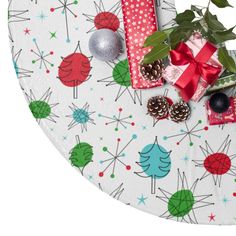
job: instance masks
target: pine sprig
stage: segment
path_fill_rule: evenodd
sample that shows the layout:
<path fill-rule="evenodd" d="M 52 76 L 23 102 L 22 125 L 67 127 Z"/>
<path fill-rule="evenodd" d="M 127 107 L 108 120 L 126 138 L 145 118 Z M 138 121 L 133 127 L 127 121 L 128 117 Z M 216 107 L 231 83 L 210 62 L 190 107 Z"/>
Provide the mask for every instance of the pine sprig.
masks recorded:
<path fill-rule="evenodd" d="M 175 19 L 177 26 L 171 30 L 166 31 L 162 31 L 156 32 L 147 38 L 144 44 L 144 47 L 152 47 L 152 49 L 144 58 L 143 63 L 153 63 L 154 61 L 168 57 L 170 50 L 175 48 L 180 42 L 184 42 L 188 40 L 192 34 L 196 31 L 200 32 L 208 41 L 214 44 L 218 45 L 220 54 L 219 59 L 222 64 L 225 68 L 231 72 L 235 73 L 236 69 L 236 64 L 233 59 L 229 54 L 225 52 L 225 48 L 224 43 L 227 41 L 236 39 L 236 35 L 233 31 L 235 27 L 228 29 L 219 21 L 218 17 L 210 12 L 210 7 L 211 3 L 220 8 L 232 7 L 227 0 L 209 0 L 207 7 L 200 8 L 199 6 L 192 5 L 190 9 L 178 14 Z"/>

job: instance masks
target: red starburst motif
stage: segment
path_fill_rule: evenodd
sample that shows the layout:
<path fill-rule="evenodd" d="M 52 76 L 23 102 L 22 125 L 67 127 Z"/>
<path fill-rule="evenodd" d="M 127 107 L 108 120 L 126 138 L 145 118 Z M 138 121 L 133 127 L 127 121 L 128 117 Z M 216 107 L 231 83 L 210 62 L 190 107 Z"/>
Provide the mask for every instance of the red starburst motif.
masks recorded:
<path fill-rule="evenodd" d="M 123 35 L 123 28 L 122 30 L 121 25 L 122 17 L 120 16 L 121 10 L 121 1 L 117 1 L 110 9 L 106 9 L 102 0 L 100 0 L 98 3 L 94 2 L 97 14 L 96 15 L 86 14 L 82 14 L 88 19 L 86 20 L 90 22 L 94 25 L 88 32 L 88 33 L 101 29 L 109 29 L 119 33 L 121 35 Z"/>
<path fill-rule="evenodd" d="M 227 173 L 230 170 L 231 166 L 231 159 L 226 154 L 222 153 L 215 153 L 210 155 L 205 159 L 204 164 L 205 169 L 210 173 L 214 175 L 223 175 Z"/>
<path fill-rule="evenodd" d="M 222 178 L 225 175 L 230 175 L 235 177 L 236 175 L 236 166 L 233 165 L 232 162 L 236 157 L 236 154 L 230 155 L 228 153 L 230 148 L 231 142 L 230 138 L 228 135 L 227 137 L 223 142 L 217 151 L 215 153 L 213 150 L 210 146 L 206 140 L 206 147 L 204 147 L 200 146 L 201 150 L 205 157 L 205 160 L 193 160 L 193 161 L 196 165 L 194 166 L 198 167 L 202 167 L 206 170 L 200 180 L 204 179 L 209 176 L 212 176 L 214 181 L 215 185 L 221 186 Z"/>
<path fill-rule="evenodd" d="M 114 13 L 108 12 L 102 12 L 95 16 L 94 21 L 95 27 L 98 29 L 103 29 L 105 28 L 110 29 L 114 31 L 117 31 L 119 29 L 120 23 L 119 19 L 118 18 Z"/>

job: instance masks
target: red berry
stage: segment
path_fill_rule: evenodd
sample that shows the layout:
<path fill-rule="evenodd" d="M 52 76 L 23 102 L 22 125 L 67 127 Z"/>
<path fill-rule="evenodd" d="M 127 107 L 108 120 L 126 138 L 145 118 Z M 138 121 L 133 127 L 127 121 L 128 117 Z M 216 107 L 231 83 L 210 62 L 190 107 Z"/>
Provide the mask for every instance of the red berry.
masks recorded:
<path fill-rule="evenodd" d="M 126 168 L 127 170 L 131 170 L 131 166 L 129 165 L 127 165 Z"/>

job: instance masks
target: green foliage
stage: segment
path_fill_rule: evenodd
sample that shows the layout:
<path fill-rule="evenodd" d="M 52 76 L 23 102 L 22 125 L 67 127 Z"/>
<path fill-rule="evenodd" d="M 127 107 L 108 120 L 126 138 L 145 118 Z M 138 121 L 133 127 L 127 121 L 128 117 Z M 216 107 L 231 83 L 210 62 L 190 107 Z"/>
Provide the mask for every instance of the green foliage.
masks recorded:
<path fill-rule="evenodd" d="M 188 21 L 184 22 L 180 25 L 178 26 L 170 33 L 169 38 L 169 42 L 172 49 L 176 48 L 177 45 L 182 41 L 187 41 L 193 33 L 195 31 L 199 29 L 200 25 L 198 21 L 194 22 L 186 22 Z"/>
<path fill-rule="evenodd" d="M 177 24 L 180 25 L 185 22 L 191 22 L 195 19 L 195 15 L 193 11 L 191 10 L 188 10 L 184 11 L 184 12 L 177 15 L 176 19 L 175 19 Z"/>
<path fill-rule="evenodd" d="M 227 0 L 211 0 L 211 2 L 217 6 L 217 7 L 222 8 L 228 7 L 232 7 Z"/>
<path fill-rule="evenodd" d="M 190 10 L 185 10 L 184 12 L 177 15 L 175 20 L 178 25 L 173 30 L 166 32 L 156 32 L 147 38 L 144 44 L 144 47 L 152 47 L 152 49 L 149 53 L 145 55 L 143 62 L 147 64 L 159 59 L 165 59 L 169 54 L 170 49 L 175 49 L 180 42 L 184 42 L 188 40 L 194 31 L 198 31 L 210 42 L 214 44 L 218 45 L 219 48 L 227 41 L 236 39 L 236 35 L 233 31 L 235 27 L 228 29 L 219 21 L 218 17 L 210 12 L 209 8 L 211 3 L 215 5 L 220 8 L 232 7 L 227 0 L 209 0 L 208 6 L 200 8 L 201 7 L 192 5 Z M 227 50 L 223 47 L 219 52 L 221 63 L 231 72 L 235 72 L 235 63 L 232 57 L 226 52 Z"/>
<path fill-rule="evenodd" d="M 157 60 L 162 59 L 168 56 L 170 49 L 170 47 L 166 44 L 161 44 L 157 46 L 155 46 L 152 50 L 152 51 L 147 54 L 146 55 L 146 56 L 143 61 L 144 64 L 147 64 L 152 63 Z"/>
<path fill-rule="evenodd" d="M 194 5 L 192 5 L 191 8 L 192 11 L 197 13 L 199 16 L 203 16 L 203 10 L 198 7 Z"/>
<path fill-rule="evenodd" d="M 164 32 L 155 32 L 154 34 L 147 38 L 144 44 L 144 47 L 147 47 L 151 46 L 153 47 L 151 51 L 144 57 L 143 63 L 146 64 L 152 63 L 157 60 L 162 59 L 168 56 L 170 50 L 170 46 L 166 43 L 166 41 L 168 37 L 166 33 Z"/>
<path fill-rule="evenodd" d="M 205 14 L 203 18 L 203 19 L 205 22 L 208 28 L 209 29 L 213 31 L 222 31 L 226 30 L 226 29 L 222 23 L 218 20 L 217 16 L 212 14 L 209 10 L 210 9 L 208 9 Z"/>
<path fill-rule="evenodd" d="M 218 50 L 218 58 L 219 60 L 226 69 L 231 72 L 236 73 L 236 65 L 234 60 L 233 59 L 228 53 L 227 49 L 224 47 L 223 47 Z"/>

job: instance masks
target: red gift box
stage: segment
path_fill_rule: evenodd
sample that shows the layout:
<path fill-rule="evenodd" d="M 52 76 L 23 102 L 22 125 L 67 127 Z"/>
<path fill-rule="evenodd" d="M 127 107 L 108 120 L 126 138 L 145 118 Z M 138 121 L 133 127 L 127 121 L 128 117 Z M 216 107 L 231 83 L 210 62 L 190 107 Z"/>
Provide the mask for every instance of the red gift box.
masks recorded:
<path fill-rule="evenodd" d="M 218 125 L 230 123 L 235 123 L 236 121 L 236 97 L 230 97 L 230 105 L 229 109 L 225 112 L 221 114 L 217 113 L 216 113 L 210 108 L 209 101 L 206 102 L 206 106 L 207 110 L 208 121 L 210 125 Z"/>
<path fill-rule="evenodd" d="M 194 33 L 186 43 L 181 42 L 176 48 L 170 52 L 171 62 L 170 66 L 168 66 L 163 74 L 164 79 L 168 82 L 176 87 L 180 92 L 180 94 L 184 101 L 188 102 L 190 99 L 196 102 L 200 100 L 205 93 L 208 88 L 215 83 L 215 82 L 223 72 L 224 70 L 217 57 L 217 47 L 210 43 L 205 40 L 200 33 Z"/>
<path fill-rule="evenodd" d="M 124 22 L 126 42 L 127 53 L 129 64 L 132 86 L 135 89 L 145 89 L 160 86 L 162 86 L 164 83 L 163 79 L 153 82 L 148 81 L 143 78 L 140 72 L 140 64 L 143 58 L 151 49 L 143 48 L 143 45 L 147 37 L 157 31 L 157 21 L 155 13 L 154 0 L 122 0 L 122 6 Z"/>

